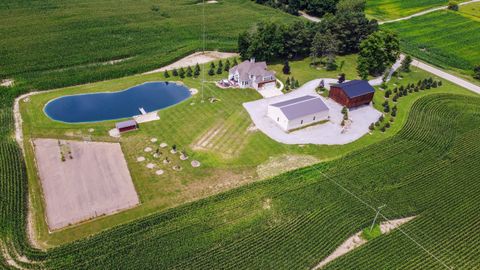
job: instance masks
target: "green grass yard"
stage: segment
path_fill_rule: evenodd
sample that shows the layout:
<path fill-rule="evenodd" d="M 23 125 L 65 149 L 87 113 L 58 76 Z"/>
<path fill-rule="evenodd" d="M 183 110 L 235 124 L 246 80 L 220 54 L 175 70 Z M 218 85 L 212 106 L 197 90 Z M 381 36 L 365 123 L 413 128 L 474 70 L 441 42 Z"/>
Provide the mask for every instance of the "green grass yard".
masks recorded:
<path fill-rule="evenodd" d="M 469 80 L 474 81 L 472 77 L 474 64 L 475 65 L 480 63 L 480 52 L 477 45 L 480 44 L 480 21 L 472 19 L 471 15 L 462 15 L 462 13 L 449 11 L 439 11 L 408 20 L 399 22 L 382 25 L 382 28 L 392 30 L 398 33 L 401 39 L 401 45 L 402 51 L 422 60 L 433 64 L 463 77 Z"/>
<path fill-rule="evenodd" d="M 414 101 L 423 96 L 435 93 L 468 93 L 463 90 L 446 82 L 442 88 L 416 93 L 402 98 L 398 105 L 399 112 L 396 121 L 386 133 L 376 132 L 350 144 L 341 146 L 324 146 L 306 145 L 301 147 L 278 144 L 259 131 L 248 131 L 251 121 L 241 104 L 246 101 L 258 99 L 260 95 L 253 90 L 219 89 L 209 82 L 205 88 L 205 97 L 214 96 L 222 101 L 214 103 L 201 103 L 199 94 L 177 105 L 161 111 L 159 121 L 142 124 L 139 131 L 125 134 L 120 140 L 133 180 L 142 202 L 139 207 L 111 216 L 101 218 L 49 234 L 44 221 L 41 193 L 32 159 L 33 154 L 29 139 L 39 137 L 70 139 L 82 139 L 88 137 L 95 141 L 116 141 L 106 135 L 108 130 L 112 128 L 114 121 L 85 124 L 66 124 L 52 121 L 40 111 L 48 100 L 64 95 L 104 91 L 118 91 L 146 81 L 165 80 L 162 73 L 157 74 L 132 76 L 114 80 L 66 88 L 33 96 L 28 103 L 21 102 L 21 110 L 24 121 L 24 129 L 30 192 L 34 209 L 37 238 L 42 247 L 51 247 L 82 238 L 108 228 L 148 215 L 258 180 L 263 173 L 258 170 L 267 170 L 271 167 L 292 169 L 308 165 L 314 162 L 331 160 L 390 137 L 400 130 L 407 118 L 409 110 Z M 165 168 L 166 174 L 161 176 L 155 175 L 154 171 L 145 167 L 146 162 L 140 164 L 135 160 L 139 156 L 144 156 L 151 160 L 142 150 L 148 146 L 154 147 L 149 139 L 154 137 L 170 145 L 175 144 L 190 155 L 190 160 L 184 162 L 172 156 L 173 163 Z M 394 79 L 393 83 L 415 82 L 431 75 L 416 69 L 405 75 L 402 79 Z M 203 148 L 198 147 L 199 142 L 211 131 L 219 129 L 218 136 L 209 139 L 211 145 Z M 187 78 L 182 81 L 189 87 L 200 89 L 200 79 Z M 199 168 L 191 168 L 188 162 L 193 159 L 198 159 L 203 165 Z M 379 91 L 374 100 L 378 108 L 383 101 L 383 92 Z M 170 168 L 174 164 L 180 164 L 184 169 L 180 172 L 175 172 Z M 293 72 L 307 61 L 292 62 Z M 282 164 L 284 154 L 294 157 L 286 164 Z M 309 77 L 305 76 L 304 80 L 315 79 L 313 72 Z M 217 75 L 207 79 L 212 80 L 222 77 Z M 91 128 L 95 129 L 93 133 L 87 131 Z M 310 163 L 302 162 L 306 157 Z M 275 169 L 277 174 L 283 171 Z"/>

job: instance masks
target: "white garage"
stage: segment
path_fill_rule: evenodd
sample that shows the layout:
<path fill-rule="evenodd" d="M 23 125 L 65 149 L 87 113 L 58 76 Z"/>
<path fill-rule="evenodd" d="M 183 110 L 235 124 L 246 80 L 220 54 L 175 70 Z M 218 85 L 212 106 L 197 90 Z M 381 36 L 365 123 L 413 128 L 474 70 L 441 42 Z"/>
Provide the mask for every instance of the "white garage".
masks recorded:
<path fill-rule="evenodd" d="M 309 95 L 303 96 L 268 105 L 268 110 L 267 115 L 285 131 L 289 131 L 313 124 L 321 121 L 328 120 L 329 116 L 329 108 L 320 97 Z"/>

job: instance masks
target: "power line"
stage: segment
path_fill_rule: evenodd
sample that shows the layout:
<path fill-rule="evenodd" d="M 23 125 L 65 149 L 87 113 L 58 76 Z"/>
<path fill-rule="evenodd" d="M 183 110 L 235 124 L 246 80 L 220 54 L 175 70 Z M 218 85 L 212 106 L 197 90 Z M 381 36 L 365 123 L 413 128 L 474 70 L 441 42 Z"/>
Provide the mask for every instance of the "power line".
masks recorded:
<path fill-rule="evenodd" d="M 354 193 L 336 181 L 332 178 L 323 173 L 320 169 L 316 169 L 317 171 L 318 172 L 328 180 L 333 183 L 339 187 L 344 191 L 353 197 L 366 206 L 370 208 L 375 211 L 379 210 L 375 207 L 371 205 Z M 432 252 L 427 249 L 412 237 L 399 227 L 398 230 L 402 233 L 414 243 L 433 258 L 447 269 L 453 269 L 453 268 L 449 266 L 439 258 L 432 253 Z M 378 214 L 388 222 L 392 221 L 383 214 L 379 212 L 377 212 Z"/>

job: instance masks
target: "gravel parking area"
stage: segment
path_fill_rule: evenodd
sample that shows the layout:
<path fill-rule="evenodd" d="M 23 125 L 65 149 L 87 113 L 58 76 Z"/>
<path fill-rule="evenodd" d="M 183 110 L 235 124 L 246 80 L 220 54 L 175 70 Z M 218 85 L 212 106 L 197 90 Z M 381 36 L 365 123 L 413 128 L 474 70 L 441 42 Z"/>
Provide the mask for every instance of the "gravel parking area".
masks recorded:
<path fill-rule="evenodd" d="M 55 139 L 34 139 L 36 160 L 46 205 L 46 218 L 50 230 L 54 230 L 99 216 L 111 214 L 132 207 L 140 203 L 119 143 L 82 142 L 76 141 L 59 141 Z"/>
<path fill-rule="evenodd" d="M 314 89 L 318 86 L 321 79 L 317 79 L 309 82 L 300 87 L 300 88 L 282 96 L 278 96 L 245 103 L 243 105 L 248 112 L 256 127 L 268 136 L 278 142 L 286 144 L 314 144 L 337 145 L 346 144 L 357 140 L 369 132 L 368 128 L 371 123 L 377 121 L 382 114 L 371 106 L 364 106 L 353 109 L 349 111 L 349 117 L 352 123 L 343 128 L 341 124 L 343 117 L 341 112 L 342 106 L 330 99 L 321 97 L 330 109 L 330 118 L 329 122 L 312 126 L 288 133 L 284 131 L 272 120 L 267 115 L 268 104 L 274 103 L 305 95 L 317 95 Z M 324 79 L 327 90 L 330 83 L 336 83 L 335 79 Z"/>

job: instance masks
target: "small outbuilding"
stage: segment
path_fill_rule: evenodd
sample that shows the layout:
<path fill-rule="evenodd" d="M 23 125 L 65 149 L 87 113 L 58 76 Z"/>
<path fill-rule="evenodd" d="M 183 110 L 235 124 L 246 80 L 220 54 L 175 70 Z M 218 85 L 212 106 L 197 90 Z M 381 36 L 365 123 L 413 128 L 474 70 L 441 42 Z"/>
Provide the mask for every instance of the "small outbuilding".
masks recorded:
<path fill-rule="evenodd" d="M 289 131 L 323 121 L 327 120 L 329 117 L 329 108 L 320 97 L 309 95 L 303 96 L 280 102 L 268 105 L 268 110 L 267 115 L 285 131 Z"/>
<path fill-rule="evenodd" d="M 134 120 L 128 120 L 126 121 L 120 122 L 115 124 L 117 130 L 121 133 L 138 129 L 138 125 L 136 121 Z"/>
<path fill-rule="evenodd" d="M 374 94 L 375 90 L 367 81 L 363 80 L 353 80 L 344 83 L 332 84 L 330 87 L 329 97 L 338 103 L 349 108 L 355 107 L 368 104 L 372 101 Z"/>

